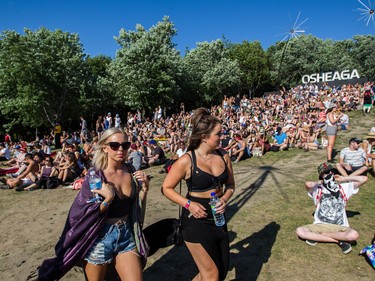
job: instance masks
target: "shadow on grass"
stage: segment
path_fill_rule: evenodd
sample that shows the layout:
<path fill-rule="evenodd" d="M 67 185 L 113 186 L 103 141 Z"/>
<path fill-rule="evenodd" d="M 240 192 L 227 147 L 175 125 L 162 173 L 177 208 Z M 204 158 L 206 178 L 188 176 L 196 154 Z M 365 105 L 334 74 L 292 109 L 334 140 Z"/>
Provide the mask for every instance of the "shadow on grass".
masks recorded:
<path fill-rule="evenodd" d="M 258 232 L 252 234 L 251 236 L 236 243 L 231 246 L 231 270 L 235 268 L 235 276 L 233 280 L 239 281 L 240 280 L 252 281 L 257 279 L 261 271 L 264 264 L 268 262 L 268 260 L 271 255 L 271 251 L 279 230 L 280 230 L 280 225 L 275 222 L 271 222 Z"/>
<path fill-rule="evenodd" d="M 242 240 L 230 245 L 230 272 L 234 272 L 234 275 L 229 273 L 231 280 L 247 280 L 245 281 L 257 280 L 264 264 L 267 263 L 271 255 L 271 251 L 281 226 L 275 222 L 271 222 L 261 230 Z M 186 247 L 174 247 L 165 255 L 154 263 L 144 271 L 144 280 L 162 281 L 177 280 L 191 280 L 198 272 L 196 267 Z M 234 231 L 229 233 L 231 241 L 235 239 L 237 234 Z"/>
<path fill-rule="evenodd" d="M 243 240 L 237 242 L 231 245 L 231 270 L 235 270 L 236 280 L 256 280 L 261 270 L 264 263 L 268 261 L 274 243 L 280 226 L 274 222 L 266 226 L 260 231 Z M 198 271 L 186 247 L 183 246 L 178 248 L 174 247 L 145 270 L 144 275 L 145 280 L 165 281 L 172 280 L 190 280 L 196 275 Z M 271 166 L 264 165 L 257 168 L 262 172 L 255 181 L 241 191 L 231 202 L 226 214 L 226 219 L 229 222 L 263 185 L 268 176 L 271 176 L 282 195 L 287 200 L 286 194 L 281 190 L 281 185 L 273 172 L 279 170 Z M 233 242 L 237 234 L 230 231 L 230 238 Z"/>
<path fill-rule="evenodd" d="M 347 217 L 350 218 L 351 218 L 357 215 L 361 215 L 361 213 L 357 211 L 354 211 L 346 210 Z"/>

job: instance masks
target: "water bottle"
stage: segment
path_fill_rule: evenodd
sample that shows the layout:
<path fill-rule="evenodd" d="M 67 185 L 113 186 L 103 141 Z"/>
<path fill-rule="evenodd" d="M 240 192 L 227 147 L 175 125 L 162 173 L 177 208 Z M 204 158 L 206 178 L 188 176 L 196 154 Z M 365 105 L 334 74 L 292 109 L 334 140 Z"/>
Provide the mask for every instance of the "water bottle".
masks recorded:
<path fill-rule="evenodd" d="M 216 210 L 215 212 L 216 207 L 215 207 L 216 205 L 220 200 L 218 196 L 217 196 L 215 192 L 211 192 L 210 204 L 212 211 L 213 215 L 216 226 L 222 227 L 225 223 L 225 219 L 224 214 L 216 214 Z"/>
<path fill-rule="evenodd" d="M 89 176 L 89 185 L 91 190 L 97 189 L 101 189 L 102 185 L 102 183 L 101 179 L 96 173 L 94 170 L 91 170 Z M 101 196 L 99 194 L 95 193 L 94 192 L 94 196 L 92 200 L 89 201 L 96 202 L 101 202 L 102 200 Z"/>

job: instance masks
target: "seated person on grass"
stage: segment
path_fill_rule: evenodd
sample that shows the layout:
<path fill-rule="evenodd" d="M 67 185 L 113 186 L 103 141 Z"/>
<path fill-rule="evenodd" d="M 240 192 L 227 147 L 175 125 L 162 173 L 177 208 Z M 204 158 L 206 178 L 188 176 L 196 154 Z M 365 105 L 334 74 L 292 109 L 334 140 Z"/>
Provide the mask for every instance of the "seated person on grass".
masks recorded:
<path fill-rule="evenodd" d="M 334 174 L 334 167 L 328 163 L 322 163 L 318 168 L 319 181 L 315 182 L 308 181 L 305 184 L 308 194 L 313 200 L 316 207 L 313 224 L 304 225 L 296 229 L 296 233 L 300 239 L 305 240 L 308 245 L 315 246 L 318 242 L 331 243 L 337 243 L 340 247 L 343 254 L 347 254 L 352 251 L 352 247 L 350 243 L 356 241 L 359 236 L 357 231 L 349 227 L 348 219 L 346 214 L 345 207 L 348 199 L 353 195 L 358 193 L 359 187 L 367 181 L 367 176 L 340 176 Z"/>
<path fill-rule="evenodd" d="M 151 148 L 151 157 L 149 157 L 147 162 L 150 166 L 152 165 L 156 166 L 157 165 L 165 164 L 167 160 L 164 152 L 162 148 L 157 144 L 156 140 L 153 139 L 149 141 L 149 144 Z"/>
<path fill-rule="evenodd" d="M 13 155 L 10 160 L 5 163 L 8 166 L 13 167 L 17 167 L 19 168 L 22 164 L 24 160 L 25 154 L 26 154 L 24 149 L 19 145 L 17 145 L 14 147 L 14 151 Z"/>
<path fill-rule="evenodd" d="M 37 174 L 39 170 L 38 162 L 37 164 L 33 159 L 33 158 L 32 154 L 28 153 L 26 153 L 24 161 L 26 166 L 27 166 L 26 170 L 21 173 L 20 175 L 13 179 L 14 178 L 6 180 L 6 185 L 1 186 L 2 189 L 7 189 L 18 188 L 22 189 L 34 183 L 37 178 Z"/>
<path fill-rule="evenodd" d="M 368 160 L 366 156 L 366 152 L 359 146 L 362 141 L 356 138 L 351 138 L 349 141 L 349 146 L 340 151 L 340 161 L 335 165 L 340 174 L 344 176 L 353 175 L 366 175 L 368 168 Z"/>
<path fill-rule="evenodd" d="M 272 144 L 271 149 L 271 151 L 278 151 L 278 150 L 282 151 L 287 149 L 288 147 L 288 138 L 285 132 L 282 132 L 282 128 L 281 127 L 277 127 L 276 131 L 273 137 L 274 141 Z"/>
<path fill-rule="evenodd" d="M 361 144 L 363 148 L 366 153 L 369 166 L 372 166 L 372 170 L 374 177 L 375 175 L 375 132 L 370 132 L 365 138 L 367 139 Z"/>
<path fill-rule="evenodd" d="M 53 165 L 52 167 L 53 160 L 50 156 L 46 156 L 44 160 L 44 164 L 41 168 L 40 171 L 37 175 L 37 180 L 32 184 L 25 188 L 23 189 L 26 191 L 31 191 L 35 189 L 41 189 L 50 188 L 48 185 L 48 179 L 51 177 L 52 173 Z"/>
<path fill-rule="evenodd" d="M 6 147 L 4 143 L 0 142 L 0 161 L 9 161 L 11 157 L 11 153 L 8 147 Z"/>
<path fill-rule="evenodd" d="M 62 161 L 56 168 L 55 166 L 51 175 L 56 176 L 57 173 L 58 180 L 59 178 L 61 184 L 65 184 L 68 181 L 70 181 L 77 177 L 78 172 L 78 168 L 76 162 L 76 158 L 73 152 L 65 152 L 64 155 L 64 161 Z"/>

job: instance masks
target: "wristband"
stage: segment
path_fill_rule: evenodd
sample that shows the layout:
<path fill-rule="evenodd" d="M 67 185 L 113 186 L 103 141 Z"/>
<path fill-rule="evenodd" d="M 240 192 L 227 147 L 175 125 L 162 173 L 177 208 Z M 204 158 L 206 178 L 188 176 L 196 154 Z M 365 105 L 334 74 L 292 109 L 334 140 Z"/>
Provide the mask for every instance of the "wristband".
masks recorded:
<path fill-rule="evenodd" d="M 108 207 L 107 208 L 111 205 L 110 204 L 104 201 L 101 203 L 104 207 Z"/>
<path fill-rule="evenodd" d="M 187 209 L 188 210 L 190 206 L 191 200 L 188 199 L 187 204 L 186 202 L 185 209 Z"/>

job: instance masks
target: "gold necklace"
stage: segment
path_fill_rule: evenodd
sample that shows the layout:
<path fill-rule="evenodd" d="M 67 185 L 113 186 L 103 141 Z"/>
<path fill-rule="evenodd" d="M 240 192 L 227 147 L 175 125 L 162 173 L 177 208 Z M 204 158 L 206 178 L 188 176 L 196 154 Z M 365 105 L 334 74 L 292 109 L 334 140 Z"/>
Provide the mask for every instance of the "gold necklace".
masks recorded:
<path fill-rule="evenodd" d="M 211 157 L 205 157 L 200 153 L 198 149 L 196 149 L 196 150 L 198 154 L 203 160 L 208 161 L 212 159 L 213 158 L 213 154 L 211 154 Z"/>

